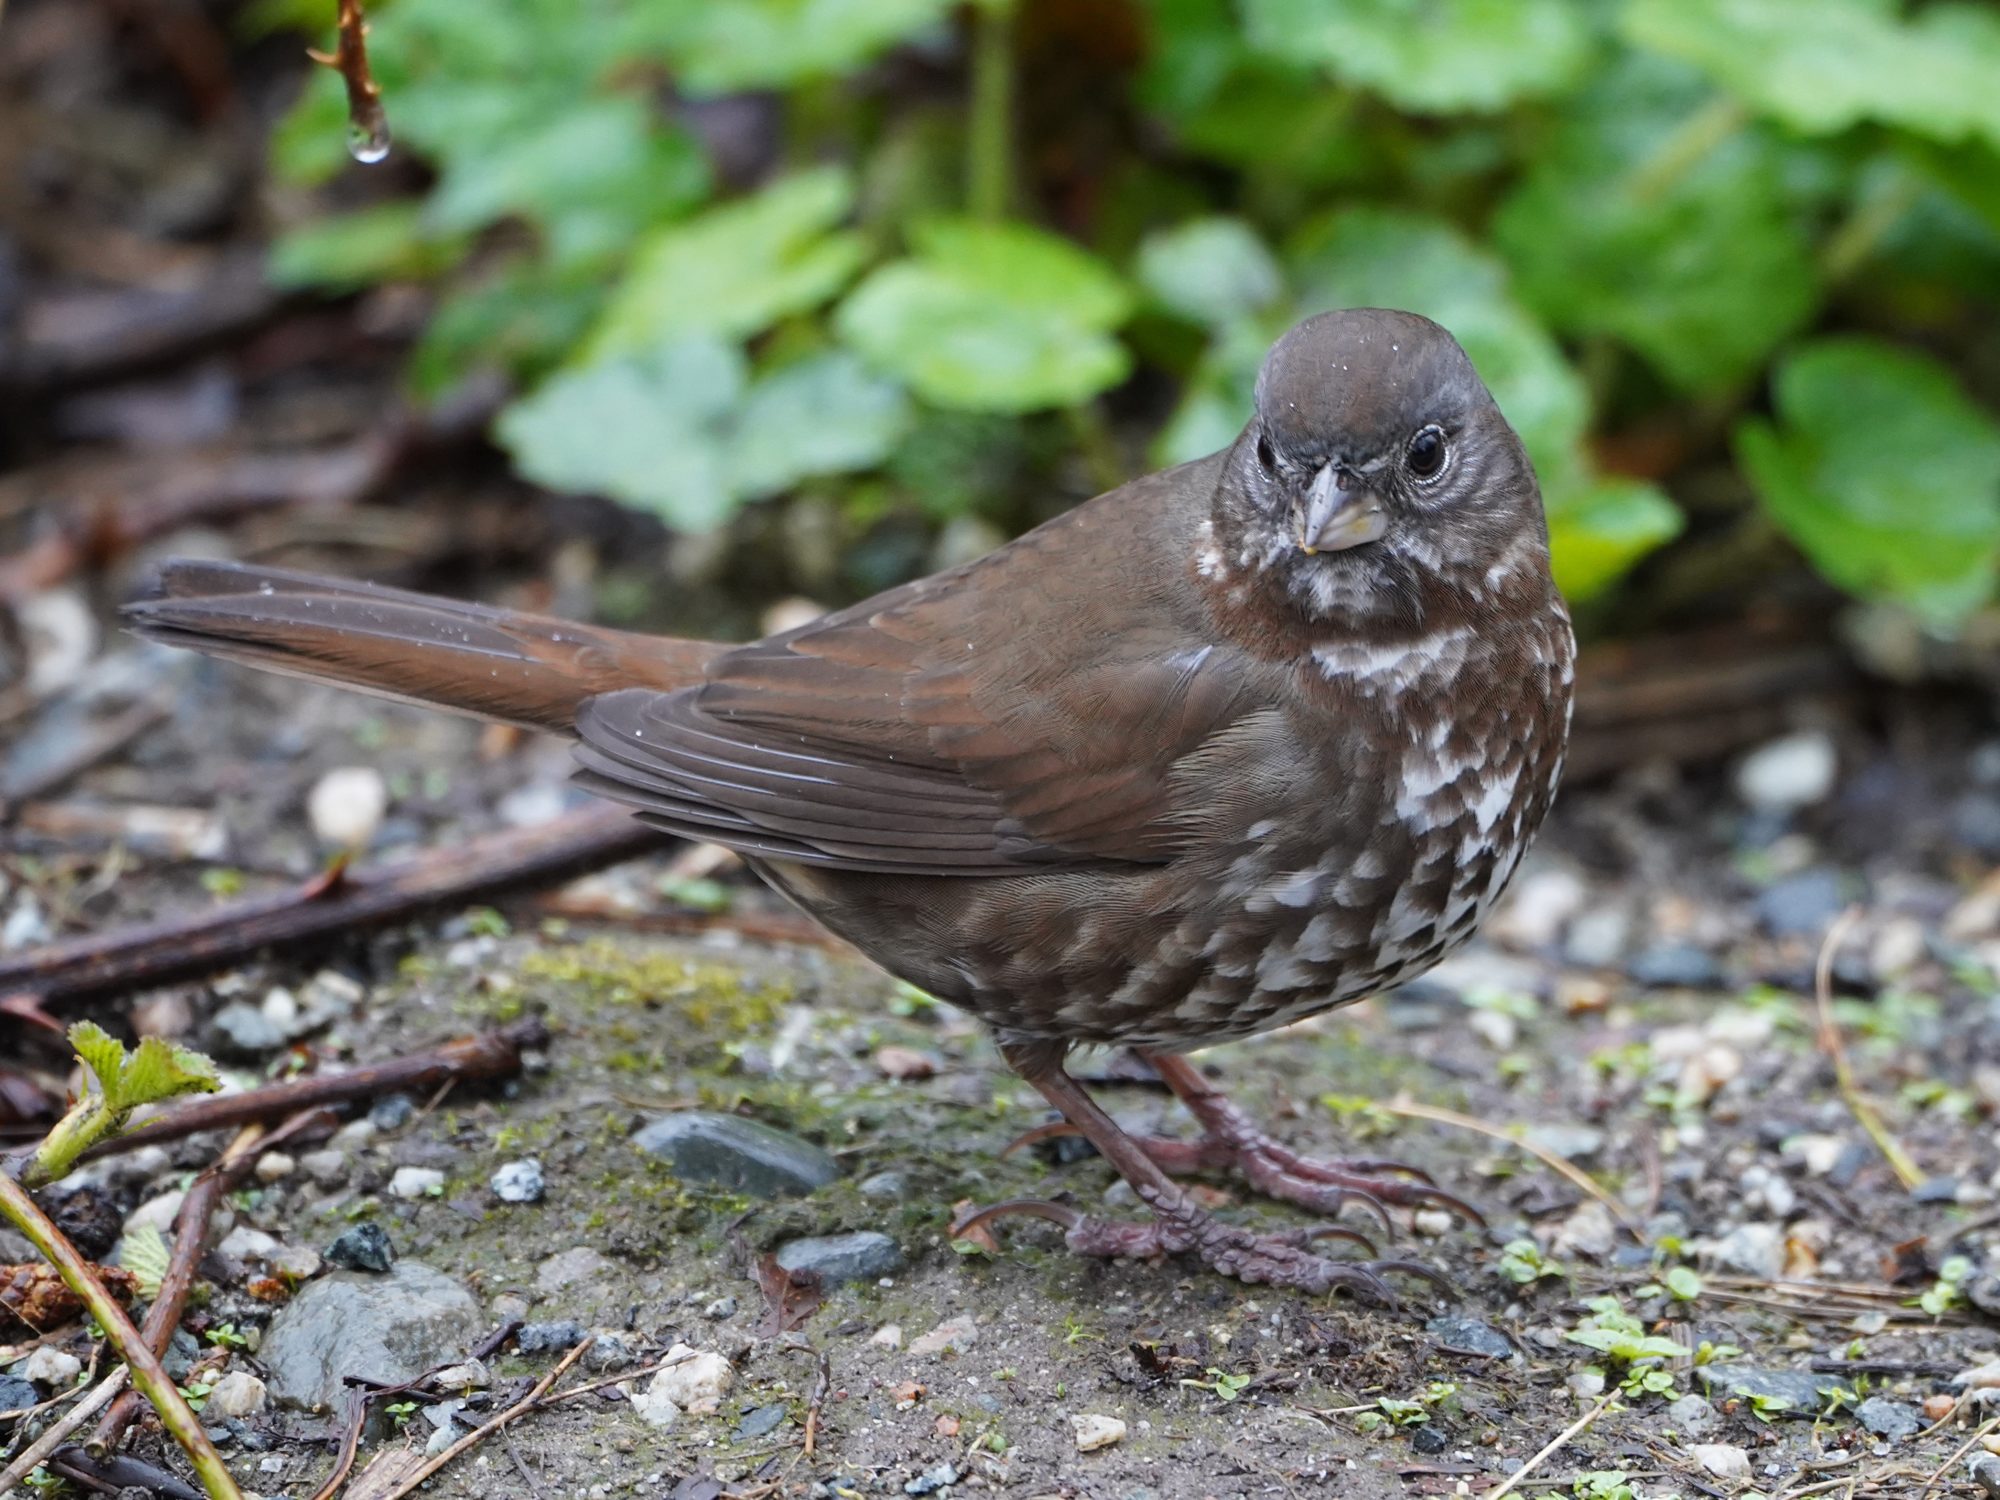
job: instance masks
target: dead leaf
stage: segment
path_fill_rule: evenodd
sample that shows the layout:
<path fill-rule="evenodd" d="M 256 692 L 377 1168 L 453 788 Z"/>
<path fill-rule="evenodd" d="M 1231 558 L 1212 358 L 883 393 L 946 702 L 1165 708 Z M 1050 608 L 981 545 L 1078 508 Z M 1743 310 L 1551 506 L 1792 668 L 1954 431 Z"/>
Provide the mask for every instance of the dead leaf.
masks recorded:
<path fill-rule="evenodd" d="M 754 1274 L 765 1300 L 765 1316 L 757 1336 L 767 1338 L 799 1328 L 824 1301 L 819 1276 L 813 1272 L 792 1272 L 779 1264 L 774 1255 L 764 1254 L 752 1260 Z"/>

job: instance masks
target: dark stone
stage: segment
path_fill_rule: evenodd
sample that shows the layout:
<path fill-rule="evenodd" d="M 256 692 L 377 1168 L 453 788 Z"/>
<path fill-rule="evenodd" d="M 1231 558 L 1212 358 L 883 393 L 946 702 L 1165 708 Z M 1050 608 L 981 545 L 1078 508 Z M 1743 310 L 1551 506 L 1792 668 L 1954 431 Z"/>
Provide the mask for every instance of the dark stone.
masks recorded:
<path fill-rule="evenodd" d="M 782 1402 L 756 1408 L 744 1416 L 735 1432 L 735 1440 L 741 1442 L 763 1437 L 772 1432 L 786 1420 L 788 1409 Z"/>
<path fill-rule="evenodd" d="M 1911 1202 L 1924 1204 L 1955 1203 L 1961 1185 L 1955 1176 L 1936 1176 L 1925 1180 L 1910 1191 Z"/>
<path fill-rule="evenodd" d="M 959 1473 L 955 1466 L 947 1462 L 927 1470 L 917 1477 L 907 1482 L 903 1487 L 905 1493 L 914 1496 L 926 1495 L 955 1484 L 959 1478 Z"/>
<path fill-rule="evenodd" d="M 1398 1031 L 1424 1031 L 1437 1029 L 1462 1019 L 1464 1005 L 1458 992 L 1436 980 L 1418 979 L 1392 989 L 1381 1000 L 1389 1024 Z"/>
<path fill-rule="evenodd" d="M 254 1060 L 285 1045 L 288 1039 L 285 1031 L 255 1006 L 240 1001 L 221 1007 L 209 1021 L 210 1048 L 224 1057 L 242 1060 Z"/>
<path fill-rule="evenodd" d="M 390 1271 L 395 1261 L 395 1251 L 387 1233 L 376 1223 L 360 1223 L 345 1231 L 330 1244 L 324 1253 L 327 1261 L 338 1268 L 355 1271 L 385 1273 Z"/>
<path fill-rule="evenodd" d="M 1031 1149 L 1047 1165 L 1058 1167 L 1074 1165 L 1094 1157 L 1098 1154 L 1095 1147 L 1081 1135 L 1060 1135 L 1037 1142 Z"/>
<path fill-rule="evenodd" d="M 11 1375 L 0 1375 L 0 1413 L 23 1411 L 38 1404 L 39 1398 L 36 1388 L 32 1383 Z"/>
<path fill-rule="evenodd" d="M 876 1173 L 862 1180 L 857 1186 L 857 1190 L 865 1197 L 893 1200 L 905 1199 L 911 1190 L 906 1174 L 893 1170 Z"/>
<path fill-rule="evenodd" d="M 522 1354 L 562 1353 L 573 1347 L 585 1337 L 586 1331 L 582 1324 L 574 1320 L 522 1324 L 514 1336 L 517 1347 Z"/>
<path fill-rule="evenodd" d="M 1987 793 L 1974 792 L 1966 794 L 1955 801 L 1949 814 L 1948 825 L 1953 836 L 1961 845 L 1988 860 L 2000 860 L 2000 798 Z"/>
<path fill-rule="evenodd" d="M 667 1115 L 643 1127 L 632 1139 L 640 1149 L 666 1160 L 677 1176 L 685 1180 L 710 1183 L 759 1198 L 804 1196 L 838 1179 L 839 1168 L 832 1158 L 818 1147 L 761 1123 L 719 1113 L 689 1112 Z"/>
<path fill-rule="evenodd" d="M 110 1254 L 123 1232 L 123 1216 L 107 1192 L 96 1185 L 70 1189 L 47 1189 L 38 1196 L 38 1202 L 75 1246 L 92 1260 L 102 1260 Z"/>
<path fill-rule="evenodd" d="M 1708 1365 L 1695 1368 L 1695 1375 L 1718 1401 L 1741 1395 L 1774 1398 L 1788 1402 L 1787 1414 L 1811 1418 L 1819 1414 L 1829 1396 L 1847 1388 L 1840 1376 L 1807 1371 L 1768 1369 L 1737 1365 Z"/>
<path fill-rule="evenodd" d="M 1722 987 L 1727 979 L 1719 959 L 1705 949 L 1689 943 L 1667 942 L 1648 947 L 1632 958 L 1627 966 L 1628 973 L 1635 982 L 1649 987 L 1709 990 Z"/>
<path fill-rule="evenodd" d="M 859 1231 L 837 1235 L 796 1239 L 781 1245 L 776 1252 L 777 1263 L 790 1272 L 810 1271 L 818 1274 L 824 1283 L 871 1280 L 894 1273 L 906 1263 L 902 1250 L 893 1239 L 876 1231 Z"/>
<path fill-rule="evenodd" d="M 368 1118 L 378 1131 L 386 1134 L 402 1129 L 410 1123 L 416 1112 L 415 1102 L 407 1095 L 398 1093 L 384 1096 L 376 1101 L 370 1109 Z"/>
<path fill-rule="evenodd" d="M 204 1351 L 195 1336 L 184 1329 L 176 1329 L 168 1348 L 162 1358 L 162 1365 L 168 1375 L 177 1381 L 185 1380 L 202 1357 Z"/>
<path fill-rule="evenodd" d="M 1816 937 L 1822 934 L 1847 903 L 1840 873 L 1830 869 L 1810 869 L 1780 880 L 1761 891 L 1754 902 L 1757 914 L 1765 929 L 1776 936 Z"/>
<path fill-rule="evenodd" d="M 1440 1428 L 1428 1422 L 1414 1429 L 1410 1440 L 1413 1450 L 1420 1454 L 1431 1456 L 1445 1452 L 1450 1446 L 1450 1436 Z"/>
<path fill-rule="evenodd" d="M 1447 1349 L 1464 1351 L 1497 1359 L 1509 1358 L 1517 1352 L 1505 1335 L 1484 1322 L 1472 1318 L 1453 1315 L 1444 1315 L 1430 1319 L 1425 1330 Z"/>
<path fill-rule="evenodd" d="M 1855 1417 L 1870 1433 L 1890 1441 L 1896 1441 L 1914 1435 L 1926 1425 L 1918 1408 L 1909 1404 L 1874 1395 L 1862 1401 L 1855 1410 Z"/>
<path fill-rule="evenodd" d="M 1827 1174 L 1827 1180 L 1830 1185 L 1843 1189 L 1851 1186 L 1862 1169 L 1875 1159 L 1873 1147 L 1854 1140 L 1844 1147 Z"/>

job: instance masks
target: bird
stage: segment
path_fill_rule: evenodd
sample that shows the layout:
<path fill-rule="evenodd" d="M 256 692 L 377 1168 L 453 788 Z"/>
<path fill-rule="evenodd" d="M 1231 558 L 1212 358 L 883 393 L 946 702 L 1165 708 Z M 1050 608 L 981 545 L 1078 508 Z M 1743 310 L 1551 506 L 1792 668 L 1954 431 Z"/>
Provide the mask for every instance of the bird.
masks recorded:
<path fill-rule="evenodd" d="M 1471 1206 L 1397 1163 L 1311 1158 L 1287 1148 L 1207 1078 L 1187 1054 L 1358 1001 L 1422 973 L 1466 941 L 1512 877 L 1555 797 L 1567 742 L 1576 650 L 1570 616 L 1553 579 L 1541 492 L 1528 454 L 1458 341 L 1441 325 L 1410 312 L 1358 307 L 1309 316 L 1276 340 L 1259 369 L 1247 425 L 1225 450 L 1124 483 L 975 559 L 746 645 L 651 637 L 371 585 L 236 563 L 172 560 L 126 618 L 139 635 L 223 658 L 573 738 L 578 782 L 663 831 L 729 847 L 784 897 L 893 974 L 986 1023 L 1003 1058 L 1129 1183 L 1150 1217 L 1122 1222 L 1052 1200 L 1016 1200 L 977 1210 L 954 1233 L 1015 1213 L 1055 1221 L 1071 1251 L 1125 1259 L 1187 1254 L 1236 1279 L 1397 1305 L 1389 1274 L 1437 1275 L 1415 1261 L 1374 1258 L 1372 1241 L 1335 1221 L 1344 1205 L 1441 1205 L 1478 1218 Z M 1128 1134 L 1064 1068 L 1081 1044 L 1133 1047 L 1186 1106 L 1203 1133 L 1195 1142 Z M 1312 1210 L 1309 1228 L 1261 1231 L 1217 1218 L 1188 1193 L 1183 1177 L 1233 1169 L 1259 1192 Z M 1367 1255 L 1324 1253 L 1325 1237 L 1359 1240 Z"/>

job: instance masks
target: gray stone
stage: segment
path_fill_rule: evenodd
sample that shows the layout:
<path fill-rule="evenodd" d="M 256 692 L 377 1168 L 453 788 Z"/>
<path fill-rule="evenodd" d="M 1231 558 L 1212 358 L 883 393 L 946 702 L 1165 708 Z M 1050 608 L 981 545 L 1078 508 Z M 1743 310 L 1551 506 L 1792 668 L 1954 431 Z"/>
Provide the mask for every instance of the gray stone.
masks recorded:
<path fill-rule="evenodd" d="M 408 1095 L 397 1093 L 384 1096 L 376 1101 L 370 1109 L 368 1117 L 378 1132 L 386 1134 L 399 1130 L 408 1125 L 415 1115 L 416 1104 Z"/>
<path fill-rule="evenodd" d="M 1498 1359 L 1511 1358 L 1517 1351 L 1503 1333 L 1474 1318 L 1453 1315 L 1444 1315 L 1430 1319 L 1425 1330 L 1442 1345 L 1453 1350 L 1461 1350 Z"/>
<path fill-rule="evenodd" d="M 759 1198 L 803 1196 L 838 1179 L 839 1168 L 831 1156 L 807 1142 L 761 1123 L 719 1113 L 689 1112 L 664 1116 L 641 1129 L 632 1139 L 639 1148 L 666 1160 L 677 1176 L 685 1180 L 710 1183 Z"/>
<path fill-rule="evenodd" d="M 586 1328 L 574 1319 L 551 1322 L 527 1323 L 517 1330 L 514 1341 L 522 1354 L 564 1353 L 585 1338 Z"/>
<path fill-rule="evenodd" d="M 454 1279 L 430 1267 L 405 1261 L 384 1275 L 335 1273 L 306 1284 L 292 1301 L 273 1316 L 258 1353 L 273 1399 L 299 1407 L 334 1407 L 343 1398 L 343 1377 L 357 1374 L 388 1385 L 411 1380 L 426 1370 L 459 1359 L 484 1327 L 477 1300 Z"/>
<path fill-rule="evenodd" d="M 1701 947 L 1689 943 L 1669 942 L 1651 945 L 1629 960 L 1627 971 L 1633 980 L 1648 987 L 1706 990 L 1721 987 L 1725 980 L 1724 970 L 1716 957 Z"/>
<path fill-rule="evenodd" d="M 1838 1376 L 1807 1371 L 1770 1369 L 1739 1365 L 1709 1365 L 1696 1367 L 1694 1376 L 1719 1398 L 1743 1394 L 1786 1401 L 1790 1414 L 1808 1417 L 1816 1416 L 1832 1393 L 1846 1388 Z"/>
<path fill-rule="evenodd" d="M 266 1017 L 260 1008 L 238 1000 L 222 1008 L 210 1019 L 211 1047 L 222 1056 L 239 1059 L 254 1059 L 285 1045 L 288 1039 L 285 1030 Z"/>
<path fill-rule="evenodd" d="M 541 1163 L 534 1159 L 524 1159 L 505 1163 L 492 1174 L 489 1185 L 496 1196 L 503 1202 L 522 1204 L 539 1202 L 545 1194 L 545 1177 Z"/>
<path fill-rule="evenodd" d="M 2000 1458 L 1990 1453 L 1981 1452 L 1973 1455 L 1967 1462 L 1968 1472 L 1986 1495 L 2000 1498 Z"/>
<path fill-rule="evenodd" d="M 1522 1138 L 1533 1146 L 1576 1162 L 1588 1161 L 1604 1148 L 1606 1134 L 1597 1128 L 1572 1122 L 1546 1122 L 1527 1126 Z"/>
<path fill-rule="evenodd" d="M 960 1474 L 953 1464 L 947 1462 L 933 1467 L 903 1485 L 904 1493 L 914 1496 L 927 1495 L 957 1483 Z"/>
<path fill-rule="evenodd" d="M 380 1226 L 372 1223 L 361 1223 L 340 1234 L 325 1250 L 324 1259 L 335 1267 L 345 1270 L 386 1274 L 394 1264 L 395 1252 L 388 1235 Z"/>
<path fill-rule="evenodd" d="M 734 1316 L 738 1310 L 738 1299 L 732 1295 L 726 1295 L 712 1300 L 704 1308 L 704 1316 L 713 1320 L 724 1320 Z"/>
<path fill-rule="evenodd" d="M 785 1421 L 788 1409 L 783 1403 L 775 1403 L 756 1408 L 743 1417 L 735 1432 L 735 1440 L 741 1442 L 763 1437 L 772 1432 Z"/>
<path fill-rule="evenodd" d="M 1784 1233 L 1781 1225 L 1764 1222 L 1752 1222 L 1736 1226 L 1720 1239 L 1710 1243 L 1708 1249 L 1714 1260 L 1723 1266 L 1747 1275 L 1774 1278 L 1781 1274 L 1784 1262 Z"/>
<path fill-rule="evenodd" d="M 1775 936 L 1819 936 L 1844 907 L 1845 897 L 1839 872 L 1828 869 L 1810 869 L 1777 881 L 1758 894 L 1755 904 L 1756 912 L 1764 927 Z"/>
<path fill-rule="evenodd" d="M 863 1196 L 888 1200 L 895 1200 L 907 1197 L 909 1192 L 909 1183 L 905 1174 L 894 1171 L 885 1171 L 868 1176 L 857 1184 L 857 1189 Z"/>
<path fill-rule="evenodd" d="M 1415 1429 L 1411 1436 L 1411 1446 L 1415 1452 L 1429 1456 L 1440 1455 L 1450 1447 L 1449 1435 L 1441 1428 L 1427 1422 Z"/>
<path fill-rule="evenodd" d="M 1875 1395 L 1862 1401 L 1855 1411 L 1856 1418 L 1865 1429 L 1877 1436 L 1894 1442 L 1913 1435 L 1925 1426 L 1920 1410 L 1916 1406 Z"/>
<path fill-rule="evenodd" d="M 0 1375 L 0 1413 L 25 1410 L 37 1404 L 40 1399 L 35 1386 L 30 1382 L 11 1375 Z"/>
<path fill-rule="evenodd" d="M 1734 780 L 1738 795 L 1748 807 L 1767 814 L 1786 815 L 1825 800 L 1834 789 L 1838 771 L 1838 755 L 1831 737 L 1822 731 L 1808 730 L 1770 741 L 1753 751 L 1739 764 Z"/>
<path fill-rule="evenodd" d="M 776 1252 L 777 1263 L 789 1272 L 815 1272 L 827 1283 L 868 1280 L 892 1274 L 905 1264 L 904 1254 L 893 1239 L 876 1231 L 859 1231 L 835 1235 L 795 1239 L 780 1246 Z"/>
<path fill-rule="evenodd" d="M 1721 1420 L 1713 1405 L 1702 1396 L 1691 1393 L 1680 1397 L 1668 1405 L 1665 1412 L 1666 1424 L 1683 1440 L 1702 1438 L 1718 1428 Z"/>

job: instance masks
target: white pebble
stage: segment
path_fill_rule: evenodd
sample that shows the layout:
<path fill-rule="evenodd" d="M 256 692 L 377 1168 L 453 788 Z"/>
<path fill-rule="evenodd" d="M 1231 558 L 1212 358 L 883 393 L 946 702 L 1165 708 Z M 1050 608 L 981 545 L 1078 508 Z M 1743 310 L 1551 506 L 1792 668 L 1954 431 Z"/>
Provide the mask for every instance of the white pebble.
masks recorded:
<path fill-rule="evenodd" d="M 82 1363 L 78 1358 L 53 1346 L 44 1345 L 34 1351 L 17 1369 L 16 1373 L 35 1384 L 52 1389 L 63 1389 L 73 1383 L 83 1368 Z"/>
<path fill-rule="evenodd" d="M 871 1336 L 868 1342 L 872 1346 L 890 1350 L 900 1350 L 903 1345 L 903 1331 L 900 1325 L 891 1323 L 878 1328 Z"/>
<path fill-rule="evenodd" d="M 247 1371 L 231 1371 L 220 1379 L 210 1391 L 204 1411 L 236 1419 L 248 1418 L 262 1411 L 269 1401 L 265 1382 Z"/>
<path fill-rule="evenodd" d="M 1750 1463 L 1747 1451 L 1740 1447 L 1724 1444 L 1691 1444 L 1685 1451 L 1714 1476 L 1725 1479 L 1746 1479 L 1750 1473 Z"/>
<path fill-rule="evenodd" d="M 1115 1417 L 1097 1414 L 1084 1414 L 1071 1417 L 1072 1427 L 1078 1451 L 1087 1453 L 1116 1445 L 1126 1437 L 1128 1429 L 1124 1421 Z"/>
<path fill-rule="evenodd" d="M 369 767 L 347 767 L 328 772 L 313 786 L 308 798 L 308 817 L 315 834 L 325 844 L 336 849 L 358 849 L 366 846 L 373 838 L 387 812 L 390 800 L 386 783 L 378 771 Z"/>
<path fill-rule="evenodd" d="M 390 1180 L 389 1191 L 395 1197 L 412 1200 L 432 1195 L 445 1187 L 446 1173 L 436 1169 L 406 1166 L 397 1169 Z"/>
<path fill-rule="evenodd" d="M 1837 753 L 1831 737 L 1821 731 L 1808 731 L 1769 742 L 1749 754 L 1736 769 L 1735 786 L 1740 798 L 1756 811 L 1785 815 L 1822 801 L 1833 791 L 1838 769 Z"/>
<path fill-rule="evenodd" d="M 728 1360 L 713 1351 L 698 1351 L 683 1343 L 677 1343 L 669 1349 L 665 1363 L 647 1388 L 648 1398 L 667 1401 L 682 1411 L 698 1414 L 713 1414 L 733 1385 L 734 1371 Z"/>

